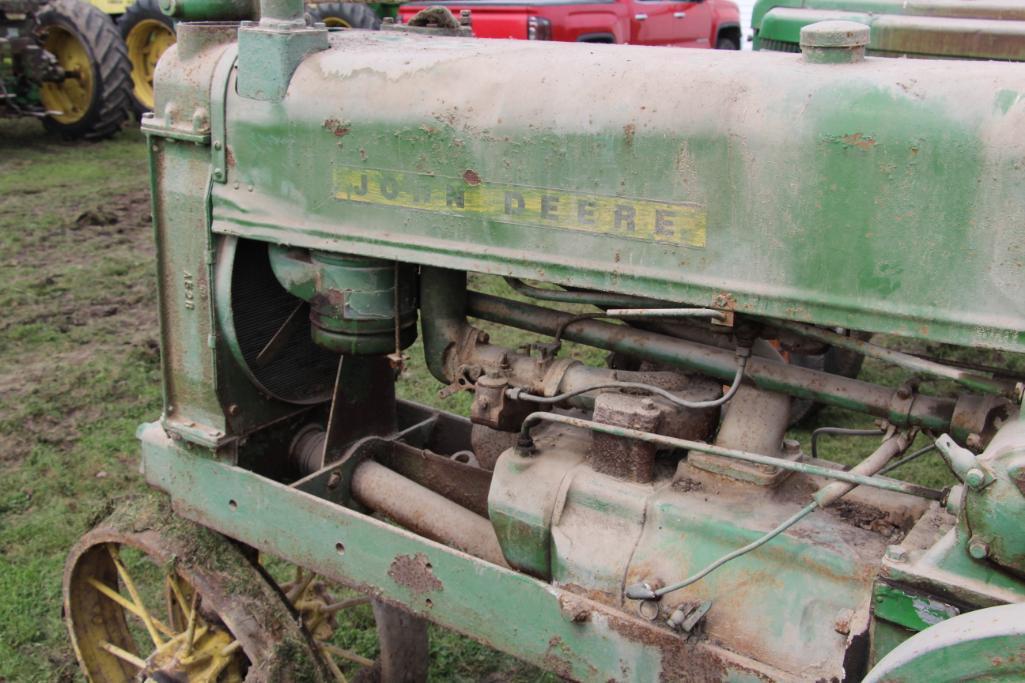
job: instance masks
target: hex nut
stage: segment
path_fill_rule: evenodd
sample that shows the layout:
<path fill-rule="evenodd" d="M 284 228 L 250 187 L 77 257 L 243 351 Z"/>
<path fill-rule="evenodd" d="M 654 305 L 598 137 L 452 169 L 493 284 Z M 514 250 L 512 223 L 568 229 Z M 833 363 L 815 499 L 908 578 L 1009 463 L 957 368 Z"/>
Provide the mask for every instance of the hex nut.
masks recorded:
<path fill-rule="evenodd" d="M 980 539 L 972 538 L 970 541 L 968 550 L 971 557 L 978 560 L 985 559 L 989 554 L 989 548 L 988 544 Z"/>
<path fill-rule="evenodd" d="M 901 563 L 906 562 L 908 558 L 907 550 L 900 546 L 896 545 L 891 545 L 887 547 L 885 554 L 886 559 L 892 562 Z"/>
<path fill-rule="evenodd" d="M 976 489 L 982 486 L 985 482 L 985 474 L 980 468 L 970 468 L 965 474 L 964 480 L 965 484 L 971 488 Z"/>

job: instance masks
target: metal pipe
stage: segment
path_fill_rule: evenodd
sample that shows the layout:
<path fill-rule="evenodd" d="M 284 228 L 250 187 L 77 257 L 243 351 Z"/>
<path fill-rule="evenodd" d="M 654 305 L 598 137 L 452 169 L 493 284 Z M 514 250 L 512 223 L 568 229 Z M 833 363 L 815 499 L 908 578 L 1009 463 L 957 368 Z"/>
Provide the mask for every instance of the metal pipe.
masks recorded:
<path fill-rule="evenodd" d="M 1013 395 L 1013 383 L 1001 382 L 940 363 L 902 352 L 877 345 L 867 341 L 842 335 L 831 331 L 796 322 L 764 318 L 763 322 L 777 329 L 784 330 L 837 347 L 842 348 L 884 361 L 913 372 L 929 374 L 935 377 L 954 381 L 974 391 L 1005 396 Z"/>
<path fill-rule="evenodd" d="M 725 564 L 760 547 L 798 523 L 818 508 L 824 508 L 834 503 L 855 488 L 855 484 L 838 481 L 834 481 L 821 488 L 814 496 L 814 500 L 776 527 L 748 544 L 727 554 L 684 580 L 656 589 L 645 583 L 635 584 L 626 589 L 626 597 L 631 599 L 656 600 L 671 592 L 679 590 L 695 583 Z M 897 434 L 887 439 L 871 454 L 857 465 L 851 472 L 868 475 L 876 473 L 886 465 L 892 458 L 901 453 L 910 445 L 911 437 L 906 434 Z"/>
<path fill-rule="evenodd" d="M 660 396 L 677 406 L 689 409 L 699 409 L 717 407 L 729 402 L 741 387 L 748 356 L 738 354 L 738 364 L 735 376 L 727 391 L 720 397 L 712 400 L 698 401 L 688 401 L 671 392 L 648 383 L 623 381 L 611 381 L 581 387 L 549 397 L 530 394 L 519 388 L 508 389 L 506 393 L 512 400 L 522 400 L 545 405 L 558 404 L 585 393 L 604 389 L 631 390 L 641 391 Z"/>
<path fill-rule="evenodd" d="M 429 370 L 436 379 L 446 384 L 455 381 L 454 370 L 448 367 L 448 356 L 466 336 L 470 327 L 466 319 L 467 302 L 466 275 L 465 271 L 452 270 L 423 266 L 420 275 L 420 315 L 425 358 Z"/>
<path fill-rule="evenodd" d="M 754 357 L 748 364 L 744 375 L 758 387 L 884 418 L 896 426 L 919 426 L 938 432 L 949 431 L 955 402 L 946 398 L 917 395 L 909 407 L 905 401 L 895 400 L 895 391 L 882 386 L 798 366 Z M 736 370 L 735 356 L 732 352 L 631 327 L 590 320 L 578 320 L 567 326 L 563 335 L 565 339 L 683 369 L 694 370 L 729 382 Z M 467 312 L 474 317 L 552 336 L 572 315 L 532 305 L 470 291 L 467 298 Z"/>
<path fill-rule="evenodd" d="M 819 437 L 823 435 L 848 436 L 853 437 L 882 436 L 886 431 L 882 429 L 856 429 L 837 427 L 822 427 L 814 430 L 811 435 L 811 453 L 813 458 L 818 459 L 818 445 Z"/>
<path fill-rule="evenodd" d="M 725 313 L 714 309 L 700 308 L 621 308 L 606 310 L 606 316 L 610 318 L 669 318 L 694 317 L 724 319 Z"/>
<path fill-rule="evenodd" d="M 907 434 L 900 433 L 885 440 L 874 452 L 851 469 L 848 473 L 869 476 L 874 475 L 889 463 L 892 459 L 906 450 L 910 444 L 911 440 Z M 821 488 L 813 497 L 821 507 L 827 507 L 841 498 L 854 488 L 855 484 L 847 482 L 834 481 Z"/>
<path fill-rule="evenodd" d="M 367 460 L 359 465 L 353 473 L 351 488 L 354 499 L 368 508 L 386 515 L 402 526 L 421 535 L 502 567 L 508 567 L 491 522 L 467 509 L 372 460 Z"/>
<path fill-rule="evenodd" d="M 885 474 L 915 460 L 937 448 L 934 442 L 906 456 L 895 462 L 889 464 L 878 473 L 880 474 Z"/>
<path fill-rule="evenodd" d="M 745 546 L 727 554 L 691 576 L 679 582 L 658 589 L 654 589 L 646 583 L 634 584 L 626 589 L 625 594 L 628 599 L 641 600 L 656 600 L 671 592 L 684 588 L 698 581 L 725 564 L 760 547 L 799 522 L 819 507 L 818 503 L 813 501 L 776 527 Z"/>
<path fill-rule="evenodd" d="M 529 433 L 531 428 L 541 421 L 558 423 L 607 434 L 678 449 L 692 450 L 780 468 L 815 476 L 936 500 L 943 499 L 944 492 L 901 481 L 871 476 L 737 450 L 718 447 L 705 443 L 656 434 L 553 413 L 535 412 L 525 417 L 516 448 L 521 454 L 533 448 L 533 441 Z"/>

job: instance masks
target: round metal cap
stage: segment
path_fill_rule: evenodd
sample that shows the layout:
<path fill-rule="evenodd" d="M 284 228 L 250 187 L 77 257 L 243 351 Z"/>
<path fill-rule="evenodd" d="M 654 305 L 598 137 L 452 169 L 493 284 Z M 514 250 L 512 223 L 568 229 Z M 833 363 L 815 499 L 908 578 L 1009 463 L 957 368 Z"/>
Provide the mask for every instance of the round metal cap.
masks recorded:
<path fill-rule="evenodd" d="M 802 48 L 854 48 L 867 46 L 869 42 L 870 31 L 867 25 L 852 21 L 832 20 L 814 23 L 803 27 L 800 32 L 800 44 Z"/>

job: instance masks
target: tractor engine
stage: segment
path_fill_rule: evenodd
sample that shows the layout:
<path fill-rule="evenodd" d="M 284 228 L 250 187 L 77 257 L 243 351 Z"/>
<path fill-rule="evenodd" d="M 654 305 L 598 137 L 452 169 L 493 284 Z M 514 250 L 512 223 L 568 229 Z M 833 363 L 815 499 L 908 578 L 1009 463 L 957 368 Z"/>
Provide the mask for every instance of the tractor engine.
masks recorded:
<path fill-rule="evenodd" d="M 155 111 L 142 119 L 151 154 L 166 402 L 162 419 L 141 428 L 144 475 L 190 519 L 574 680 L 937 680 L 1018 665 L 1004 654 L 1025 596 L 1025 431 L 1018 417 L 1022 389 L 1012 360 L 1025 351 L 1025 72 L 1010 64 L 866 59 L 867 28 L 840 22 L 815 24 L 802 31 L 803 54 L 751 54 L 471 39 L 457 23 L 361 32 L 309 24 L 296 0 L 264 0 L 257 9 L 211 0 L 174 0 L 164 9 L 183 22 L 157 70 Z M 835 465 L 787 431 L 817 405 L 865 416 L 857 430 L 817 430 L 863 446 L 850 466 Z M 953 485 L 939 489 L 901 480 L 899 466 L 921 457 L 945 460 Z M 901 369 L 909 379 L 894 384 L 856 377 L 862 358 Z M 932 647 L 914 638 L 932 628 L 962 635 Z M 399 397 L 438 393 L 453 413 Z"/>

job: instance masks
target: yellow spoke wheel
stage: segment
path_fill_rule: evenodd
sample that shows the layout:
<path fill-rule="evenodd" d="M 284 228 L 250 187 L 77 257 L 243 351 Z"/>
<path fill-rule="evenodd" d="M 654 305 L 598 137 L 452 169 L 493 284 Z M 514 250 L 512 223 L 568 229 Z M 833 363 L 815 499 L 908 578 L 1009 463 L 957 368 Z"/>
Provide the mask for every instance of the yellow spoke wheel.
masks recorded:
<path fill-rule="evenodd" d="M 176 41 L 175 25 L 171 18 L 164 14 L 160 8 L 158 0 L 134 0 L 117 22 L 117 27 L 126 47 L 131 71 L 131 99 L 133 108 L 137 116 L 154 109 L 155 104 L 154 79 L 156 68 L 161 57 Z"/>
<path fill-rule="evenodd" d="M 68 138 L 100 139 L 116 133 L 125 119 L 129 94 L 129 66 L 124 46 L 111 19 L 89 3 L 69 0 L 50 0 L 37 14 L 37 34 L 42 47 L 62 70 L 63 75 L 54 74 L 53 80 L 44 80 L 40 86 L 40 102 L 50 114 L 42 120 L 46 128 Z"/>
<path fill-rule="evenodd" d="M 145 19 L 132 26 L 125 37 L 125 41 L 132 70 L 133 98 L 148 110 L 152 110 L 154 103 L 154 90 L 153 85 L 155 69 L 161 55 L 176 42 L 175 32 L 164 21 L 156 19 Z"/>
<path fill-rule="evenodd" d="M 330 681 L 334 678 L 305 627 L 264 572 L 249 560 L 238 547 L 216 533 L 174 517 L 165 501 L 155 496 L 147 496 L 125 505 L 79 541 L 69 557 L 64 576 L 65 617 L 75 652 L 87 680 L 104 683 L 138 681 L 208 683 L 297 680 Z"/>
<path fill-rule="evenodd" d="M 52 118 L 62 124 L 73 124 L 79 122 L 87 114 L 94 95 L 94 69 L 88 50 L 76 35 L 67 29 L 59 26 L 53 26 L 47 30 L 43 48 L 55 56 L 58 63 L 68 76 L 61 82 L 44 82 L 41 87 L 40 96 L 45 107 L 53 113 Z"/>
<path fill-rule="evenodd" d="M 428 673 L 429 651 L 426 621 L 406 612 L 365 596 L 341 589 L 315 574 L 296 567 L 294 579 L 281 585 L 281 589 L 300 617 L 303 624 L 312 636 L 336 682 L 345 683 L 349 680 L 372 681 L 379 683 L 414 683 L 426 680 Z M 339 645 L 334 640 L 342 616 L 365 617 L 368 606 L 372 611 L 372 622 L 378 636 L 376 657 L 371 658 Z M 364 615 L 350 615 L 349 611 L 364 610 Z"/>

